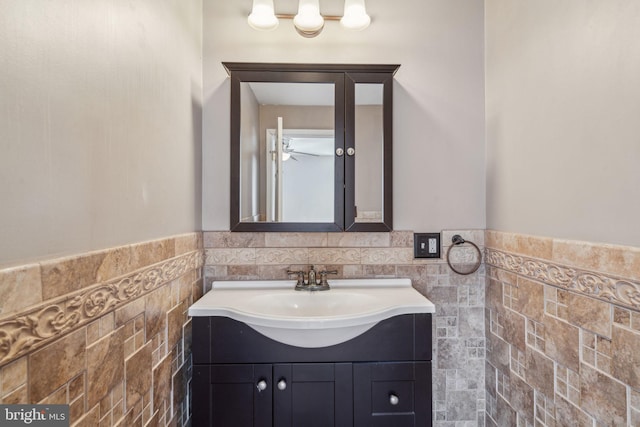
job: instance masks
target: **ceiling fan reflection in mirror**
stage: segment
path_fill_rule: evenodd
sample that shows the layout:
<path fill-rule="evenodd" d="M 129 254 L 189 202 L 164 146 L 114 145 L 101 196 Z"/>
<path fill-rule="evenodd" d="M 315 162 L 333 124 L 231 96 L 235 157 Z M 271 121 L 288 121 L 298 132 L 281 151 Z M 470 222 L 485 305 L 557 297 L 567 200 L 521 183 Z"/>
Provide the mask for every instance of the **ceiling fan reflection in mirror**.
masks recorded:
<path fill-rule="evenodd" d="M 334 155 L 334 130 L 310 129 L 282 129 L 282 160 L 285 161 L 293 157 L 297 162 L 301 157 L 295 158 L 296 155 L 316 157 L 328 157 Z M 268 129 L 267 132 L 272 141 L 271 147 L 275 147 L 277 139 L 277 133 L 276 129 Z M 270 151 L 271 156 L 275 156 L 277 152 L 275 149 Z"/>
<path fill-rule="evenodd" d="M 317 157 L 321 155 L 316 152 L 308 152 L 299 150 L 294 147 L 295 141 L 292 141 L 292 138 L 285 137 L 283 140 L 282 160 L 285 161 L 290 158 L 297 162 L 299 160 L 294 155 L 299 155 L 312 156 Z"/>

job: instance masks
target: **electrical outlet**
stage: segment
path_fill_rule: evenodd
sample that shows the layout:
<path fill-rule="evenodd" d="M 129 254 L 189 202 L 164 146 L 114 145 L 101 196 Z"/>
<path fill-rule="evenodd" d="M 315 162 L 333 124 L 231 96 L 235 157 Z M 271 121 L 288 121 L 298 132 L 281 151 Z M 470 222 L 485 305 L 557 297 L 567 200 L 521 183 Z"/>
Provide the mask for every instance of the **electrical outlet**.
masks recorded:
<path fill-rule="evenodd" d="M 414 233 L 414 258 L 440 258 L 440 233 Z"/>

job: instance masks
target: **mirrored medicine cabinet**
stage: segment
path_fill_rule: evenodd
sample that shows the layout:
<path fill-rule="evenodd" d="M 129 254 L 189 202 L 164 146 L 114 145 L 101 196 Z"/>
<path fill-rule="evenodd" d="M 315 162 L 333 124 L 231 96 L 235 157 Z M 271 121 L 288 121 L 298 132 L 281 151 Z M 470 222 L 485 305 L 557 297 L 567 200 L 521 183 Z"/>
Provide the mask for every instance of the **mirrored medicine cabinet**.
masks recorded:
<path fill-rule="evenodd" d="M 230 231 L 274 231 L 287 232 L 320 231 L 392 231 L 392 101 L 393 77 L 399 65 L 280 64 L 223 62 L 230 77 L 231 97 L 231 180 Z"/>

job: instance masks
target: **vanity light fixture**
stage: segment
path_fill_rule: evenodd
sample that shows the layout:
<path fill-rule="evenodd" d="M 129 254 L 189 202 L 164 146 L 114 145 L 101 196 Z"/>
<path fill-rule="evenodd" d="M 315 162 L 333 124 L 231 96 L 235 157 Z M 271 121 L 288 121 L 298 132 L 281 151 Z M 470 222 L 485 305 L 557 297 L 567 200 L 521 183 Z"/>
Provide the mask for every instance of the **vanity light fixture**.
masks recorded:
<path fill-rule="evenodd" d="M 257 30 L 268 31 L 276 29 L 279 23 L 278 18 L 275 16 L 273 0 L 253 0 L 253 5 L 251 14 L 248 17 L 248 22 L 251 27 Z"/>
<path fill-rule="evenodd" d="M 275 30 L 278 26 L 278 19 L 292 19 L 297 32 L 304 37 L 311 38 L 317 36 L 323 29 L 325 20 L 339 21 L 344 28 L 351 30 L 358 31 L 363 30 L 370 25 L 371 20 L 366 11 L 365 0 L 344 0 L 344 16 L 324 16 L 320 14 L 319 5 L 319 0 L 299 0 L 298 11 L 297 15 L 283 14 L 276 14 L 275 12 L 273 0 L 253 0 L 253 6 L 252 11 L 248 18 L 248 22 L 251 27 L 257 30 L 268 31 Z"/>

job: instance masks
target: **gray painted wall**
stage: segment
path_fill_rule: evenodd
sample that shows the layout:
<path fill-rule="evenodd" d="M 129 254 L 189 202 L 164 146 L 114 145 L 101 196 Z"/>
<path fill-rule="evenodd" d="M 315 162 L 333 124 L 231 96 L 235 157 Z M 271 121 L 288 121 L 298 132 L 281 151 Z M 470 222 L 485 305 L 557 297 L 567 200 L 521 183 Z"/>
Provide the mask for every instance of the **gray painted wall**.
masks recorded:
<path fill-rule="evenodd" d="M 531 2 L 513 2 L 501 0 L 486 0 L 486 79 L 487 167 L 487 228 L 505 231 L 580 240 L 640 246 L 640 115 L 640 3 L 632 0 L 614 0 L 603 2 L 580 0 L 565 2 L 546 0 Z"/>
<path fill-rule="evenodd" d="M 483 2 L 474 0 L 403 0 L 399 3 L 386 0 L 367 0 L 367 8 L 372 17 L 372 26 L 361 32 L 350 32 L 341 28 L 337 22 L 327 22 L 323 33 L 313 39 L 306 39 L 296 34 L 291 21 L 282 20 L 278 29 L 272 32 L 257 32 L 248 26 L 246 20 L 251 8 L 252 0 L 232 1 L 204 0 L 203 221 L 203 230 L 229 230 L 229 83 L 221 61 L 272 62 L 374 63 L 401 64 L 394 87 L 394 227 L 399 230 L 436 231 L 449 228 L 485 229 L 484 67 L 483 50 L 484 17 Z M 322 0 L 321 13 L 342 15 L 342 0 Z M 276 0 L 276 13 L 296 13 L 297 0 Z"/>
<path fill-rule="evenodd" d="M 22 0 L 0 2 L 0 194 L 0 266 L 29 260 L 80 252 L 199 230 L 201 222 L 201 184 L 202 0 L 133 0 L 125 2 L 104 0 L 73 0 L 59 1 Z"/>

